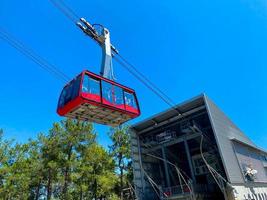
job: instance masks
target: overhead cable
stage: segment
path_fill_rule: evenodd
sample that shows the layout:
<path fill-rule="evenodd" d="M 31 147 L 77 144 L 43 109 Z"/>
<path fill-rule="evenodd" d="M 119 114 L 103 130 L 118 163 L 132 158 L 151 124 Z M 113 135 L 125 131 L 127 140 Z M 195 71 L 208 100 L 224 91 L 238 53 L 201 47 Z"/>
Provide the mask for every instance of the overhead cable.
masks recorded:
<path fill-rule="evenodd" d="M 114 61 L 115 60 L 122 66 L 138 80 L 142 83 L 155 94 L 162 99 L 165 103 L 171 107 L 173 107 L 173 106 L 172 102 L 171 102 L 161 94 L 160 93 L 157 89 L 152 86 L 141 77 L 132 69 L 127 65 L 116 57 L 114 57 Z"/>
<path fill-rule="evenodd" d="M 48 0 L 57 8 L 70 20 L 75 23 L 76 23 L 78 19 L 79 21 L 79 16 L 62 0 Z"/>
<path fill-rule="evenodd" d="M 5 30 L 4 29 L 0 27 L 0 37 L 3 41 L 4 40 L 11 46 L 30 59 L 40 66 L 43 69 L 47 71 L 58 79 L 59 79 L 65 83 L 66 82 L 69 80 L 69 77 L 60 70 L 54 65 L 50 63 L 28 47 L 23 43 L 17 39 Z"/>
<path fill-rule="evenodd" d="M 163 96 L 168 100 L 168 102 L 172 103 L 174 106 L 175 102 L 164 92 L 154 83 L 141 72 L 132 64 L 119 53 L 117 54 L 116 54 L 120 59 L 133 69 L 133 71 L 134 71 L 147 82 L 152 86 Z"/>

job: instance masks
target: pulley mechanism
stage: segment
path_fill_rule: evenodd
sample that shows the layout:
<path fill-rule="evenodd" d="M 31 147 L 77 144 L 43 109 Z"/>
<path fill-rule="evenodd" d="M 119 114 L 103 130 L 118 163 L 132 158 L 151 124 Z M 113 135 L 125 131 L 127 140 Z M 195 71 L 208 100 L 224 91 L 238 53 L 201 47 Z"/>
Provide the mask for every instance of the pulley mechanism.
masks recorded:
<path fill-rule="evenodd" d="M 79 28 L 88 36 L 90 37 L 100 45 L 102 49 L 102 61 L 100 75 L 111 80 L 115 80 L 112 63 L 112 58 L 114 54 L 118 54 L 118 50 L 111 44 L 110 39 L 110 34 L 109 30 L 101 25 L 102 29 L 100 33 L 94 28 L 94 25 L 92 25 L 85 19 L 80 17 L 80 21 L 76 23 Z"/>

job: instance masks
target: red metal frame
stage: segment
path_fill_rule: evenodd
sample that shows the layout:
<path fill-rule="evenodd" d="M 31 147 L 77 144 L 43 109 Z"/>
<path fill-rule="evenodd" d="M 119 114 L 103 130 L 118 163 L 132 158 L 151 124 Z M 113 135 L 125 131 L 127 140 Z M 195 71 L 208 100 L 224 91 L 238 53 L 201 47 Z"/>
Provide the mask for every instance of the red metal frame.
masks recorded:
<path fill-rule="evenodd" d="M 133 118 L 139 116 L 140 114 L 139 102 L 137 100 L 136 95 L 134 90 L 125 86 L 108 79 L 91 72 L 87 70 L 84 70 L 66 85 L 65 86 L 62 91 L 63 93 L 63 90 L 80 76 L 81 76 L 80 88 L 79 89 L 78 96 L 74 99 L 69 102 L 61 108 L 59 108 L 59 104 L 57 111 L 59 115 L 63 116 L 73 110 L 80 105 L 84 103 L 88 103 L 94 105 L 94 106 L 103 107 L 108 109 L 115 110 L 128 115 Z M 132 106 L 128 106 L 125 104 L 124 91 L 123 94 L 123 99 L 124 105 L 121 109 L 120 105 L 108 104 L 103 102 L 102 91 L 102 80 L 103 80 L 113 85 L 117 86 L 121 88 L 125 91 L 134 95 L 135 100 L 137 108 L 137 109 L 130 107 Z M 89 75 L 89 77 L 96 78 L 94 79 L 99 80 L 100 84 L 100 102 L 97 98 L 93 97 L 93 94 L 86 94 L 82 92 L 82 85 L 85 75 Z M 92 100 L 92 99 L 96 99 L 96 100 Z"/>

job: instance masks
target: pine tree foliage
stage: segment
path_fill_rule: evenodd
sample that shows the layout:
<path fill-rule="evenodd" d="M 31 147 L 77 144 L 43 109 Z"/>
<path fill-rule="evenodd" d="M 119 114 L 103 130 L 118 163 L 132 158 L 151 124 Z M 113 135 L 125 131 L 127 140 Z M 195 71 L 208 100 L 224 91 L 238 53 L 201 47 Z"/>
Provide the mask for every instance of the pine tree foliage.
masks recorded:
<path fill-rule="evenodd" d="M 119 185 L 120 199 L 123 199 L 123 191 L 124 187 L 126 187 L 129 181 L 127 178 L 131 177 L 131 173 L 129 169 L 131 168 L 130 153 L 130 140 L 129 127 L 125 125 L 126 126 L 121 126 L 114 128 L 111 129 L 109 133 L 110 137 L 112 141 L 112 145 L 110 147 L 110 152 L 114 159 L 117 170 L 119 174 Z"/>
<path fill-rule="evenodd" d="M 112 142 L 110 153 L 96 141 L 97 135 L 92 124 L 87 122 L 83 122 L 67 119 L 54 124 L 47 134 L 40 133 L 35 140 L 30 139 L 28 142 L 21 144 L 11 140 L 4 139 L 4 132 L 0 128 L 0 199 L 11 200 L 26 200 L 30 199 L 35 200 L 62 200 L 77 200 L 90 200 L 94 199 L 103 200 L 118 200 L 125 181 L 122 180 L 128 175 L 127 168 L 129 161 L 129 137 L 126 133 L 128 128 L 123 128 L 113 129 L 110 134 Z"/>

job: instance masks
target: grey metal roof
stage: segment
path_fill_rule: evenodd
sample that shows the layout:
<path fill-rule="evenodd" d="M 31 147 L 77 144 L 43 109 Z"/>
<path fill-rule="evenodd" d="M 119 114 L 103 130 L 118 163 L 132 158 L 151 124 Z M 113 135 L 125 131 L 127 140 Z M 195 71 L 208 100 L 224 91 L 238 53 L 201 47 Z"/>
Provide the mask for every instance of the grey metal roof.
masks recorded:
<path fill-rule="evenodd" d="M 204 100 L 204 94 L 202 94 L 200 95 L 195 97 L 189 100 L 183 102 L 179 104 L 172 108 L 166 110 L 157 114 L 142 121 L 131 126 L 131 128 L 138 132 L 139 131 L 143 130 L 151 126 L 153 126 L 176 116 L 178 115 L 178 113 L 175 109 L 179 110 L 179 112 L 184 113 L 188 111 L 198 107 L 202 105 L 205 105 Z"/>

